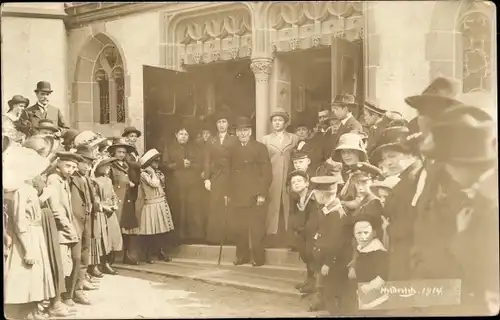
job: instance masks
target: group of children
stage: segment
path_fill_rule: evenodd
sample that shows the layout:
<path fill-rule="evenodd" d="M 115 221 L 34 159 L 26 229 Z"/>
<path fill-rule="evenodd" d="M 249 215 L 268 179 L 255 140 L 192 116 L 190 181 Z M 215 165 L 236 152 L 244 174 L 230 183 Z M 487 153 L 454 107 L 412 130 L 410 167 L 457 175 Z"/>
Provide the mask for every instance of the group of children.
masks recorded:
<path fill-rule="evenodd" d="M 105 274 L 114 275 L 118 272 L 112 268 L 116 252 L 124 250 L 124 239 L 132 235 L 142 240 L 146 255 L 145 261 L 152 264 L 155 253 L 162 260 L 171 261 L 164 249 L 166 242 L 164 236 L 174 229 L 170 209 L 165 196 L 165 176 L 158 170 L 160 153 L 154 149 L 150 150 L 136 160 L 128 159 L 136 150 L 132 142 L 124 138 L 116 139 L 110 145 L 109 140 L 89 131 L 80 132 L 67 131 L 62 146 L 55 130 L 47 131 L 45 127 L 51 127 L 49 121 L 40 121 L 45 132 L 36 132 L 22 141 L 14 141 L 9 136 L 3 135 L 4 209 L 4 224 L 5 298 L 8 314 L 15 317 L 44 318 L 48 316 L 63 317 L 74 314 L 74 303 L 87 305 L 92 304 L 83 291 L 99 289 L 99 279 Z M 132 207 L 127 217 L 135 221 L 135 226 L 124 225 L 124 211 Z M 138 173 L 138 177 L 133 179 L 131 169 Z M 136 186 L 136 194 L 131 193 Z"/>

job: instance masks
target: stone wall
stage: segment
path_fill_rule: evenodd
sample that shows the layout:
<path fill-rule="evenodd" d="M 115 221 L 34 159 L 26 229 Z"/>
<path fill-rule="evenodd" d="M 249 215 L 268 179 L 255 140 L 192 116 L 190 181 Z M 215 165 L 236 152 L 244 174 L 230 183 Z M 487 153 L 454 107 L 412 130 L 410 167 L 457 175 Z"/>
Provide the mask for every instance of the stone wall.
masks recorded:
<path fill-rule="evenodd" d="M 133 125 L 143 132 L 144 128 L 143 117 L 143 65 L 151 65 L 155 66 L 159 64 L 159 20 L 157 12 L 149 12 L 141 14 L 133 15 L 116 20 L 96 23 L 69 31 L 68 45 L 68 72 L 69 86 L 74 94 L 72 103 L 75 112 L 72 118 L 80 130 L 86 129 L 98 131 L 108 136 L 119 136 L 125 126 Z M 110 39 L 121 53 L 125 71 L 126 109 L 126 122 L 104 125 L 94 122 L 92 106 L 92 89 L 83 83 L 92 81 L 94 60 L 99 53 L 99 48 L 93 49 L 94 42 L 103 42 L 93 40 L 96 36 L 98 39 L 103 36 Z M 143 148 L 143 139 L 138 144 L 139 149 Z"/>
<path fill-rule="evenodd" d="M 2 5 L 1 29 L 2 33 L 1 58 L 2 64 L 2 108 L 7 107 L 7 102 L 14 94 L 20 94 L 30 99 L 30 105 L 37 101 L 34 91 L 37 82 L 43 80 L 50 81 L 53 91 L 49 98 L 52 105 L 61 109 L 65 117 L 69 120 L 69 93 L 67 89 L 66 69 L 67 63 L 67 53 L 66 32 L 64 24 L 61 18 L 64 13 L 63 3 L 58 4 L 30 3 L 26 4 L 20 3 L 10 3 Z"/>

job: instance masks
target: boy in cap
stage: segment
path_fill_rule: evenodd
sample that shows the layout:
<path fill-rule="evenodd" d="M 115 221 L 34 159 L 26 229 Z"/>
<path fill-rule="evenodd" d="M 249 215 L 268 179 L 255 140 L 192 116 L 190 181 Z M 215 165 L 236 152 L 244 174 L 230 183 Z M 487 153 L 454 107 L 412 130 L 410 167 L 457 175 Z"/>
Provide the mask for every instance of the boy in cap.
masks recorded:
<path fill-rule="evenodd" d="M 313 303 L 310 307 L 310 311 L 320 310 L 324 307 L 333 315 L 338 315 L 343 309 L 342 295 L 347 281 L 347 264 L 349 259 L 347 256 L 350 246 L 350 239 L 348 225 L 348 218 L 337 196 L 337 190 L 338 186 L 342 181 L 340 170 L 333 172 L 328 176 L 319 176 L 311 178 L 311 182 L 315 184 L 314 196 L 318 205 L 316 214 L 317 222 L 317 231 L 313 237 L 313 250 L 314 262 L 316 270 L 316 293 Z"/>
<path fill-rule="evenodd" d="M 310 177 L 315 175 L 316 169 L 310 165 L 312 162 L 307 151 L 298 150 L 294 149 L 291 154 L 291 158 L 294 170 L 301 171 L 307 173 Z"/>
<path fill-rule="evenodd" d="M 295 170 L 290 173 L 288 177 L 287 182 L 294 196 L 291 197 L 292 202 L 290 214 L 290 225 L 296 237 L 296 242 L 301 260 L 306 264 L 307 273 L 307 277 L 305 281 L 295 287 L 302 293 L 313 293 L 315 286 L 314 268 L 311 243 L 307 243 L 308 238 L 312 240 L 314 235 L 310 235 L 317 230 L 311 231 L 311 225 L 308 221 L 310 215 L 314 213 L 315 208 L 312 189 L 310 187 L 309 176 L 305 171 L 299 170 Z"/>
<path fill-rule="evenodd" d="M 59 240 L 61 247 L 61 252 L 63 259 L 63 264 L 71 255 L 72 267 L 69 263 L 65 266 L 64 271 L 66 278 L 66 286 L 67 290 L 63 297 L 63 302 L 69 306 L 74 306 L 75 302 L 82 304 L 89 304 L 89 301 L 82 291 L 76 291 L 77 284 L 81 261 L 81 244 L 75 223 L 76 223 L 72 208 L 70 185 L 69 186 L 70 178 L 77 169 L 79 163 L 84 159 L 79 155 L 67 152 L 57 152 L 58 159 L 55 172 L 49 175 L 47 179 L 47 186 L 55 191 L 48 199 L 49 204 L 56 222 L 59 233 Z"/>

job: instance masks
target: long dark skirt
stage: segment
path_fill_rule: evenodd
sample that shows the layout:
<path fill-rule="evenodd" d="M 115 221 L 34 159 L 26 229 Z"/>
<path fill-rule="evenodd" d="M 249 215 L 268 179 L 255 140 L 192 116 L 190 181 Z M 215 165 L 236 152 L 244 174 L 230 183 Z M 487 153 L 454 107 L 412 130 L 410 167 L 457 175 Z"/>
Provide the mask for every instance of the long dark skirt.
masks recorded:
<path fill-rule="evenodd" d="M 56 225 L 55 219 L 54 219 L 52 211 L 48 208 L 42 208 L 42 224 L 47 246 L 50 266 L 54 281 L 56 296 L 60 296 L 60 294 L 66 292 L 66 289 L 64 276 L 63 265 L 61 257 L 58 231 Z"/>

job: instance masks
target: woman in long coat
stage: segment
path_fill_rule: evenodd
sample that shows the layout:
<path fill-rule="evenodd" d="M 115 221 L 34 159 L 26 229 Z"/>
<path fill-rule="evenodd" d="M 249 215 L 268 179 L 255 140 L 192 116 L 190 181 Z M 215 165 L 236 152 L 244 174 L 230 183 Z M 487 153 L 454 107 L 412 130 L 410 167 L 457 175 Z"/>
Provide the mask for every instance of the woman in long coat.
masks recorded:
<path fill-rule="evenodd" d="M 173 220 L 176 227 L 174 233 L 178 240 L 186 240 L 192 242 L 202 241 L 204 238 L 204 228 L 202 216 L 200 212 L 201 174 L 198 151 L 195 144 L 189 141 L 189 134 L 185 125 L 181 125 L 176 131 L 176 139 L 168 147 L 164 153 L 163 161 L 168 171 L 170 184 L 167 186 L 169 195 L 168 198 L 171 205 Z"/>
<path fill-rule="evenodd" d="M 209 185 L 209 214 L 207 219 L 206 234 L 208 243 L 219 244 L 222 237 L 226 236 L 226 239 L 233 240 L 233 236 L 230 231 L 232 228 L 233 224 L 225 207 L 225 196 L 229 195 L 230 170 L 229 157 L 230 149 L 239 141 L 236 137 L 231 135 L 227 132 L 229 124 L 229 114 L 226 112 L 218 112 L 215 117 L 218 133 L 209 143 L 205 157 L 203 173 L 204 178 L 205 190 Z"/>
<path fill-rule="evenodd" d="M 291 152 L 296 146 L 299 140 L 298 136 L 285 131 L 285 125 L 289 122 L 290 118 L 289 114 L 280 108 L 272 113 L 270 118 L 274 132 L 263 137 L 263 142 L 268 149 L 271 160 L 273 175 L 272 181 L 269 192 L 268 210 L 266 219 L 267 235 L 278 235 L 278 245 L 282 246 L 286 245 L 289 240 L 287 236 L 288 224 L 288 220 L 290 209 L 290 201 L 286 186 L 286 178 L 289 172 L 289 168 Z"/>
<path fill-rule="evenodd" d="M 117 217 L 122 229 L 123 237 L 123 249 L 124 253 L 123 258 L 123 262 L 127 264 L 138 264 L 137 260 L 132 257 L 130 253 L 131 239 L 133 236 L 133 230 L 139 226 L 135 214 L 135 209 L 131 216 L 130 210 L 125 210 L 125 204 L 127 203 L 128 207 L 132 207 L 127 202 L 131 200 L 127 198 L 129 189 L 134 185 L 129 178 L 129 166 L 126 160 L 127 153 L 131 153 L 135 148 L 124 139 L 120 138 L 114 141 L 112 145 L 108 149 L 109 153 L 118 160 L 111 164 L 110 177 L 113 183 L 114 190 L 118 200 L 118 210 L 116 211 Z"/>

